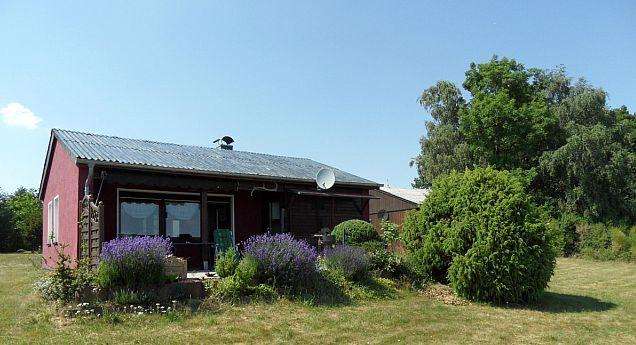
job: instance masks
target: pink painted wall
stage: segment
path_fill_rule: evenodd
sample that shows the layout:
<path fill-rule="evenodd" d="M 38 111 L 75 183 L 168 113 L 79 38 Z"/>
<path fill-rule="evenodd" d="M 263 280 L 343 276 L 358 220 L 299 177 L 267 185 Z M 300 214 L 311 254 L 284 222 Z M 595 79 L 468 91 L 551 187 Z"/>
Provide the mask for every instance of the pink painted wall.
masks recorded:
<path fill-rule="evenodd" d="M 63 251 L 70 254 L 73 259 L 77 259 L 78 247 L 78 203 L 83 194 L 83 182 L 88 170 L 83 166 L 79 167 L 74 162 L 58 141 L 55 140 L 47 178 L 43 202 L 43 243 L 42 243 L 44 262 L 44 267 L 54 267 L 58 255 L 56 248 L 61 249 L 63 245 L 68 245 Z M 48 226 L 48 204 L 55 196 L 59 196 L 59 234 L 58 243 L 48 244 L 47 232 Z"/>

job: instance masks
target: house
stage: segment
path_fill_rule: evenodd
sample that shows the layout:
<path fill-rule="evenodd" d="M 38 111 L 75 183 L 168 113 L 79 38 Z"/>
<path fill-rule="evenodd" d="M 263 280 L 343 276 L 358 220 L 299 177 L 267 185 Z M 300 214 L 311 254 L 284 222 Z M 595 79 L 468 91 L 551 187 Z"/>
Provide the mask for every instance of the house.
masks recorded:
<path fill-rule="evenodd" d="M 376 229 L 379 229 L 381 220 L 385 220 L 400 225 L 403 223 L 404 217 L 407 211 L 418 208 L 421 203 L 426 197 L 429 191 L 428 189 L 411 189 L 383 186 L 378 189 L 370 190 L 370 195 L 376 197 L 376 199 L 370 199 L 369 206 L 370 219 Z"/>
<path fill-rule="evenodd" d="M 233 243 L 238 244 L 252 235 L 267 232 L 286 232 L 316 244 L 316 235 L 325 227 L 330 228 L 347 219 L 369 219 L 369 200 L 374 198 L 369 192 L 381 187 L 377 183 L 305 158 L 295 158 L 234 150 L 229 140 L 218 147 L 204 147 L 174 144 L 54 129 L 51 134 L 42 175 L 39 196 L 43 203 L 43 254 L 49 267 L 54 263 L 56 252 L 61 247 L 75 259 L 85 256 L 97 257 L 101 243 L 119 236 L 162 235 L 172 238 L 176 256 L 187 258 L 189 270 L 212 268 L 215 249 L 223 239 L 221 235 L 228 234 Z M 327 190 L 319 190 L 314 179 L 321 168 L 331 168 L 335 175 L 335 185 Z"/>

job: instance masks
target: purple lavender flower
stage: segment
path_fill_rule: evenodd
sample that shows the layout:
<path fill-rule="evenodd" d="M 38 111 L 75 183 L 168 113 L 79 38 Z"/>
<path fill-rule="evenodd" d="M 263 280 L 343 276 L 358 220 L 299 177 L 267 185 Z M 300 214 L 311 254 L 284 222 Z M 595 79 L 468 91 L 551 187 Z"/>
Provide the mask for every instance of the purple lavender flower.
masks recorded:
<path fill-rule="evenodd" d="M 280 288 L 295 288 L 300 287 L 317 272 L 317 253 L 314 247 L 302 240 L 296 240 L 290 234 L 284 233 L 282 234 L 266 234 L 253 236 L 244 242 L 244 251 L 246 255 L 253 256 L 259 263 L 259 269 L 264 280 L 268 283 Z"/>
<path fill-rule="evenodd" d="M 124 286 L 139 286 L 157 283 L 161 280 L 167 256 L 171 254 L 172 250 L 172 244 L 169 238 L 157 236 L 144 236 L 140 237 L 120 237 L 104 243 L 100 257 L 100 284 L 105 287 Z"/>
<path fill-rule="evenodd" d="M 323 265 L 328 269 L 338 271 L 348 279 L 360 280 L 365 278 L 368 274 L 370 267 L 370 258 L 363 248 L 346 245 L 338 245 L 334 247 L 325 249 L 323 253 Z"/>

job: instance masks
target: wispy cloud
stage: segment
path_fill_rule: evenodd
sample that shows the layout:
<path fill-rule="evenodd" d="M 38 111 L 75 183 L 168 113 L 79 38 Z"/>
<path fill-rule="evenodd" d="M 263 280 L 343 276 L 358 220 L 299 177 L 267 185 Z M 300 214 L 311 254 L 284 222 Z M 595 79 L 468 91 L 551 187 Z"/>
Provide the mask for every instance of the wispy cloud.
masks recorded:
<path fill-rule="evenodd" d="M 9 126 L 21 127 L 32 130 L 37 128 L 42 119 L 34 114 L 30 109 L 19 103 L 15 102 L 8 104 L 0 110 L 0 114 L 4 123 Z"/>

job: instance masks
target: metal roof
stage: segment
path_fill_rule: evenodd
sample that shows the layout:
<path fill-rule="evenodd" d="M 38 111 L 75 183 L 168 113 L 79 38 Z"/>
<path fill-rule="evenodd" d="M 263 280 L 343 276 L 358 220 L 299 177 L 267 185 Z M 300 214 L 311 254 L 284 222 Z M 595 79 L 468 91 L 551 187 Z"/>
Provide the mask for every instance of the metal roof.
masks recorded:
<path fill-rule="evenodd" d="M 374 182 L 306 158 L 298 158 L 216 148 L 175 144 L 125 138 L 57 129 L 53 129 L 52 134 L 63 146 L 77 162 L 84 163 L 93 162 L 100 165 L 197 173 L 211 175 L 309 182 L 313 182 L 318 171 L 325 167 L 333 169 L 336 177 L 336 184 L 351 185 L 361 185 L 375 187 L 381 186 Z"/>
<path fill-rule="evenodd" d="M 386 186 L 382 186 L 384 187 L 380 187 L 380 190 L 391 194 L 414 203 L 419 204 L 424 201 L 430 190 L 431 189 L 414 189 L 398 188 Z"/>

